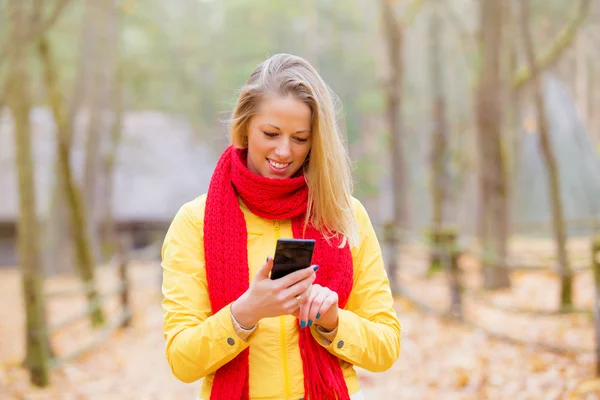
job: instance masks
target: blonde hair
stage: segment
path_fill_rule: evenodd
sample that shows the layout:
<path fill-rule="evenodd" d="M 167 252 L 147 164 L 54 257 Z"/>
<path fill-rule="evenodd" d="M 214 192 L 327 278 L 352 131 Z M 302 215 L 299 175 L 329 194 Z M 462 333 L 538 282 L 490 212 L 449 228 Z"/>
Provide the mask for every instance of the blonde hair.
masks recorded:
<path fill-rule="evenodd" d="M 248 127 L 252 117 L 257 113 L 262 100 L 271 95 L 275 95 L 283 97 L 292 96 L 308 105 L 312 114 L 311 126 L 312 138 L 312 146 L 304 170 L 309 192 L 308 199 L 307 220 L 328 239 L 339 237 L 341 241 L 341 248 L 347 241 L 352 245 L 358 245 L 358 231 L 353 212 L 351 193 L 353 188 L 350 161 L 344 142 L 344 137 L 336 122 L 336 105 L 340 104 L 338 98 L 323 80 L 315 69 L 303 58 L 287 54 L 276 54 L 261 63 L 252 73 L 242 88 L 232 115 L 231 140 L 234 146 L 243 148 L 248 146 Z"/>

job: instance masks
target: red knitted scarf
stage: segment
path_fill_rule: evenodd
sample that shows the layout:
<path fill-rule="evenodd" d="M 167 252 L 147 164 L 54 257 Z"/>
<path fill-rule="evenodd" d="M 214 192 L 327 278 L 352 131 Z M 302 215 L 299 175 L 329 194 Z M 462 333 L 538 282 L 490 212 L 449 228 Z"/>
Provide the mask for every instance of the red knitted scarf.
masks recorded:
<path fill-rule="evenodd" d="M 246 166 L 247 151 L 230 147 L 224 152 L 218 162 L 209 186 L 206 203 L 204 222 L 204 246 L 209 297 L 213 314 L 232 302 L 249 288 L 249 277 L 246 223 L 238 202 L 238 195 L 253 214 L 269 220 L 292 219 L 293 237 L 302 238 L 305 212 L 307 207 L 308 190 L 304 176 L 286 179 L 269 179 L 252 173 Z M 322 399 L 349 399 L 348 391 L 338 359 L 317 343 L 311 335 L 310 328 L 299 328 L 299 345 L 303 365 L 305 398 L 313 400 Z M 336 246 L 340 242 L 328 244 L 321 233 L 309 224 L 303 237 L 317 240 L 312 261 L 319 267 L 315 282 L 338 293 L 340 308 L 345 306 L 352 287 L 353 268 L 351 254 L 347 243 L 341 250 Z M 212 387 L 211 400 L 249 400 L 249 347 L 228 363 L 217 370 Z"/>

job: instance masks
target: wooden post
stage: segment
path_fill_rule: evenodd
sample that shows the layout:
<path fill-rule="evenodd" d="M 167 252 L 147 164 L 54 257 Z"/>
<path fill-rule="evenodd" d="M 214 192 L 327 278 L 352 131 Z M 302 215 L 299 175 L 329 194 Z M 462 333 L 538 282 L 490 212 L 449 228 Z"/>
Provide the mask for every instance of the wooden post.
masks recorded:
<path fill-rule="evenodd" d="M 428 276 L 430 276 L 434 273 L 442 270 L 441 262 L 442 258 L 442 253 L 439 251 L 444 242 L 443 237 L 443 232 L 439 230 L 433 229 L 430 234 L 430 258 L 429 262 L 430 262 L 428 273 Z"/>
<path fill-rule="evenodd" d="M 459 265 L 458 261 L 461 254 L 460 250 L 457 247 L 457 241 L 455 235 L 450 245 L 451 245 L 450 253 L 451 279 L 452 288 L 451 286 L 451 292 L 452 312 L 457 318 L 462 319 L 462 288 Z"/>
<path fill-rule="evenodd" d="M 456 231 L 449 229 L 436 229 L 434 228 L 429 235 L 430 239 L 430 246 L 431 250 L 430 255 L 430 264 L 428 274 L 429 275 L 444 269 L 442 262 L 444 256 L 445 258 L 445 253 L 449 246 L 453 246 L 456 240 L 457 235 Z"/>
<path fill-rule="evenodd" d="M 131 324 L 131 316 L 132 316 L 129 293 L 130 289 L 130 282 L 128 274 L 128 241 L 127 242 L 122 234 L 116 241 L 119 266 L 119 275 L 121 287 L 121 301 L 124 318 L 121 327 L 129 327 Z"/>
<path fill-rule="evenodd" d="M 444 239 L 443 247 L 442 260 L 443 266 L 448 278 L 450 294 L 450 313 L 455 317 L 461 319 L 462 317 L 462 307 L 460 273 L 458 263 L 458 259 L 460 256 L 460 252 L 457 246 L 457 236 L 455 232 L 449 232 Z"/>
<path fill-rule="evenodd" d="M 592 242 L 591 254 L 592 256 L 592 268 L 594 276 L 595 290 L 596 291 L 594 309 L 595 332 L 596 344 L 596 376 L 600 376 L 600 236 L 596 236 Z"/>

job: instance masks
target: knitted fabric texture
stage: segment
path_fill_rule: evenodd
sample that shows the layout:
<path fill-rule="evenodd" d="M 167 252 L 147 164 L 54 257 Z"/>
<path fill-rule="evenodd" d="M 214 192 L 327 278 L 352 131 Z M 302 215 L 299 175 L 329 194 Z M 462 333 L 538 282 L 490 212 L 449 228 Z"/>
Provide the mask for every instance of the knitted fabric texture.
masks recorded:
<path fill-rule="evenodd" d="M 246 166 L 247 150 L 234 148 L 230 145 L 220 157 L 210 183 L 206 201 L 204 224 L 204 250 L 209 297 L 213 314 L 240 297 L 249 288 L 249 277 L 246 223 L 238 202 L 238 195 L 251 212 L 263 218 L 272 220 L 291 219 L 293 236 L 298 239 L 302 237 L 316 240 L 313 263 L 319 266 L 315 282 L 338 293 L 340 309 L 345 306 L 353 284 L 353 269 L 351 253 L 347 243 L 342 249 L 337 246 L 341 243 L 331 239 L 329 244 L 322 234 L 309 224 L 304 232 L 304 220 L 307 207 L 308 189 L 304 176 L 284 179 L 273 179 L 262 177 L 250 171 Z M 309 328 L 300 328 L 299 323 L 299 344 L 303 367 L 305 398 L 313 400 L 320 399 L 350 399 L 338 358 L 320 346 L 312 336 Z M 249 347 L 216 371 L 211 392 L 211 400 L 249 400 Z"/>

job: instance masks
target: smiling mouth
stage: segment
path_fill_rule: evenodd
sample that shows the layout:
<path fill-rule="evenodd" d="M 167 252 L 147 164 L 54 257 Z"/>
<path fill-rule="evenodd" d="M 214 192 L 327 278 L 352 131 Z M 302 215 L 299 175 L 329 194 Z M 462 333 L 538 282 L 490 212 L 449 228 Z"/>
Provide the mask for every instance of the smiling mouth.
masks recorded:
<path fill-rule="evenodd" d="M 291 163 L 280 163 L 267 159 L 269 163 L 273 168 L 280 169 L 284 169 L 288 167 Z"/>

